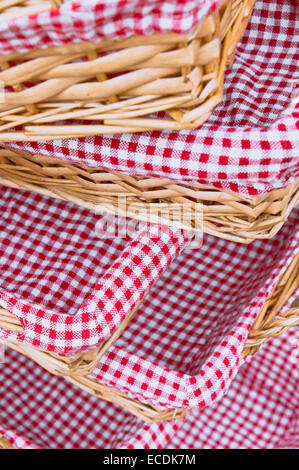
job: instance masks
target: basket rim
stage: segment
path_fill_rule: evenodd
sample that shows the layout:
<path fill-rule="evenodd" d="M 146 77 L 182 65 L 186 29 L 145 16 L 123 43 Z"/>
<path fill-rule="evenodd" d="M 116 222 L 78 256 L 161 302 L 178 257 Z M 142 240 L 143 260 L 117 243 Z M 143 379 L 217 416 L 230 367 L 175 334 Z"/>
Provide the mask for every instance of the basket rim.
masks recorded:
<path fill-rule="evenodd" d="M 25 151 L 8 149 L 0 147 L 0 183 L 17 189 L 24 189 L 71 202 L 98 213 L 102 210 L 113 215 L 118 215 L 143 221 L 151 221 L 151 213 L 165 224 L 179 217 L 177 222 L 181 223 L 182 215 L 191 230 L 200 231 L 232 241 L 249 244 L 252 240 L 272 238 L 279 230 L 299 200 L 299 177 L 288 185 L 251 198 L 233 191 L 205 185 L 190 185 L 170 179 L 141 176 L 134 176 L 104 169 L 100 167 L 96 168 L 73 162 L 31 153 Z M 165 205 L 169 211 L 168 220 L 162 215 Z M 188 220 L 185 216 L 184 210 L 188 209 Z"/>

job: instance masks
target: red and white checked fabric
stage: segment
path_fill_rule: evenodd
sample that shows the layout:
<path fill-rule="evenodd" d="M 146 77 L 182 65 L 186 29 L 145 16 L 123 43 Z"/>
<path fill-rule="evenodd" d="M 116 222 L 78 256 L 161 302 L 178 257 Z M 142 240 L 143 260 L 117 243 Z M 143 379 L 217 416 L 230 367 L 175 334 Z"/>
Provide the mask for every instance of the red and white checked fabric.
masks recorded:
<path fill-rule="evenodd" d="M 78 389 L 61 378 L 52 376 L 31 361 L 7 348 L 5 362 L 0 365 L 1 403 L 3 407 L 1 414 L 0 433 L 6 437 L 16 449 L 47 448 L 101 448 L 112 449 L 116 448 L 143 449 L 169 448 L 173 449 L 236 448 L 299 448 L 298 409 L 298 349 L 299 335 L 292 329 L 281 337 L 269 340 L 259 353 L 240 369 L 226 396 L 212 406 L 201 409 L 196 409 L 188 413 L 184 421 L 176 421 L 161 423 L 145 424 L 115 405 L 106 403 Z"/>
<path fill-rule="evenodd" d="M 241 449 L 258 449 L 299 448 L 299 428 L 298 409 L 299 405 L 298 386 L 298 356 L 299 330 L 291 329 L 288 333 L 278 338 L 274 338 L 268 341 L 261 352 L 257 354 L 250 362 L 242 367 L 225 397 L 214 405 L 200 410 L 192 410 L 168 446 L 173 449 Z"/>
<path fill-rule="evenodd" d="M 125 393 L 135 399 L 164 409 L 204 407 L 220 399 L 228 389 L 239 368 L 243 363 L 242 351 L 249 331 L 260 310 L 294 257 L 299 251 L 299 210 L 294 210 L 289 220 L 273 240 L 257 240 L 249 245 L 242 245 L 208 236 L 204 237 L 202 248 L 195 250 L 186 250 L 176 258 L 152 289 L 130 324 L 121 336 L 104 356 L 90 375 L 93 379 Z"/>
<path fill-rule="evenodd" d="M 1 426 L 1 422 L 0 425 L 0 437 L 5 437 L 15 450 L 22 449 L 38 449 L 38 448 L 21 435 L 14 431 L 9 430 Z"/>
<path fill-rule="evenodd" d="M 165 226 L 141 227 L 132 238 L 104 237 L 96 234 L 96 225 L 105 220 L 104 216 L 95 214 L 78 206 L 27 191 L 21 191 L 1 186 L 0 210 L 0 305 L 13 314 L 23 325 L 22 333 L 8 332 L 0 328 L 0 337 L 30 344 L 40 348 L 60 354 L 68 354 L 86 350 L 106 340 L 140 301 L 186 244 L 188 239 L 182 232 L 175 234 Z"/>
<path fill-rule="evenodd" d="M 0 24 L 0 46 L 2 53 L 15 51 L 26 52 L 36 48 L 42 48 L 72 42 L 98 41 L 104 38 L 116 39 L 133 35 L 151 35 L 157 33 L 165 33 L 172 32 L 185 35 L 191 33 L 194 26 L 210 13 L 218 8 L 224 0 L 91 0 L 75 1 L 71 0 L 65 0 L 61 7 L 53 10 L 29 16 L 24 16 L 6 23 Z"/>
<path fill-rule="evenodd" d="M 31 193 L 2 187 L 2 207 L 0 223 L 1 243 L 0 302 L 24 324 L 24 332 L 20 334 L 0 330 L 1 337 L 28 343 L 47 350 L 63 353 L 77 352 L 101 341 L 121 322 L 148 290 L 150 292 L 129 326 L 111 349 L 105 355 L 91 375 L 95 379 L 121 391 L 140 401 L 167 408 L 182 408 L 203 407 L 217 400 L 225 393 L 243 361 L 241 354 L 248 332 L 257 314 L 284 271 L 299 250 L 298 210 L 294 210 L 288 221 L 274 239 L 254 242 L 248 246 L 206 236 L 202 248 L 195 250 L 188 250 L 179 256 L 180 251 L 188 242 L 185 236 L 172 234 L 166 229 L 159 238 L 150 238 L 147 230 L 142 229 L 133 240 L 98 238 L 94 232 L 95 224 L 99 217 L 74 205 Z"/>
<path fill-rule="evenodd" d="M 179 423 L 160 423 L 146 424 L 126 411 L 115 405 L 106 402 L 81 390 L 69 383 L 63 378 L 52 375 L 30 360 L 14 351 L 5 348 L 5 361 L 0 365 L 0 396 L 1 400 L 0 433 L 9 440 L 15 448 L 63 448 L 67 449 L 84 448 L 105 448 L 109 449 L 120 448 L 165 448 L 178 428 Z"/>
<path fill-rule="evenodd" d="M 80 2 L 72 0 L 66 0 L 61 7 L 53 10 L 29 16 L 24 16 L 0 25 L 0 48 L 3 53 L 12 51 L 25 52 L 38 48 L 61 45 L 70 42 L 99 41 L 104 38 L 117 39 L 134 35 L 146 36 L 157 33 L 166 33 L 171 32 L 179 34 L 190 34 L 194 26 L 204 18 L 211 11 L 218 9 L 223 0 L 162 0 L 96 0 L 84 0 Z"/>
<path fill-rule="evenodd" d="M 224 93 L 222 101 L 215 109 L 208 121 L 200 129 L 177 131 L 156 131 L 137 134 L 108 135 L 85 138 L 44 142 L 11 142 L 9 146 L 41 154 L 105 169 L 135 175 L 160 177 L 188 183 L 208 185 L 229 190 L 252 197 L 292 183 L 299 174 L 299 104 L 297 64 L 299 59 L 298 36 L 296 29 L 298 18 L 298 5 L 292 0 L 256 0 L 250 24 L 237 48 L 234 64 L 225 76 Z M 199 15 L 202 10 L 196 7 L 202 2 L 165 1 L 160 3 L 167 13 L 170 4 L 178 8 L 187 8 L 192 15 Z M 62 24 L 66 20 L 57 13 L 49 17 L 59 31 L 59 35 L 54 34 L 55 44 L 69 40 Z M 81 12 L 78 27 L 84 30 L 82 24 L 91 25 L 86 40 L 90 39 L 93 26 L 90 16 Z M 45 31 L 44 44 L 53 43 L 51 28 L 49 34 Z M 32 29 L 34 41 L 39 41 L 40 27 L 36 31 Z M 22 34 L 30 36 L 30 23 L 22 29 Z M 0 43 L 10 41 L 13 48 L 13 39 L 5 39 L 0 29 Z M 17 48 L 26 47 L 27 42 L 25 38 L 23 44 L 18 43 Z M 72 5 L 65 4 L 62 8 L 71 9 Z M 139 16 L 136 25 L 143 24 Z M 148 9 L 156 2 L 150 2 Z M 152 26 L 157 23 L 148 21 Z M 85 38 L 80 34 L 80 41 Z"/>

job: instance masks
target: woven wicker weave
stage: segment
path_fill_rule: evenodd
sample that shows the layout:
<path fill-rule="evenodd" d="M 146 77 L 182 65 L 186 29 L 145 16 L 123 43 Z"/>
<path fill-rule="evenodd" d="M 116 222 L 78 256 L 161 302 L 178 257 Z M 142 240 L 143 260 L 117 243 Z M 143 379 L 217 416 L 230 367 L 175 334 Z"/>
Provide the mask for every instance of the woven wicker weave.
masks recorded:
<path fill-rule="evenodd" d="M 184 223 L 193 229 L 198 229 L 210 234 L 232 241 L 246 243 L 259 238 L 271 238 L 277 233 L 299 200 L 299 179 L 291 185 L 254 198 L 249 198 L 232 192 L 204 186 L 190 186 L 165 179 L 127 176 L 123 174 L 90 168 L 69 162 L 31 154 L 27 152 L 0 148 L 0 183 L 18 188 L 26 189 L 67 200 L 96 212 L 106 211 L 114 214 L 149 220 L 154 216 L 164 220 L 165 207 L 167 207 L 170 222 L 182 216 L 182 209 L 188 209 L 188 218 L 184 217 Z"/>
<path fill-rule="evenodd" d="M 244 356 L 255 353 L 258 350 L 262 343 L 271 337 L 280 335 L 287 331 L 290 327 L 299 325 L 299 307 L 296 302 L 280 316 L 276 317 L 278 312 L 299 285 L 299 253 L 294 259 L 282 277 L 271 295 L 260 312 L 248 336 L 243 352 Z M 86 376 L 75 373 L 65 378 L 79 387 L 98 397 L 117 404 L 123 407 L 138 417 L 149 422 L 156 422 L 168 420 L 181 419 L 185 416 L 187 410 L 183 409 L 169 410 L 162 410 L 134 400 L 122 393 L 97 382 Z M 46 369 L 52 372 L 49 362 L 43 358 L 41 351 L 30 346 L 16 344 L 3 339 L 3 343 L 9 347 L 16 350 L 35 361 Z M 8 312 L 0 311 L 0 327 L 3 315 L 9 316 Z"/>
<path fill-rule="evenodd" d="M 13 449 L 13 447 L 7 439 L 1 435 L 0 436 L 0 450 L 3 449 Z"/>
<path fill-rule="evenodd" d="M 0 104 L 0 141 L 47 140 L 61 138 L 77 137 L 107 133 L 138 132 L 157 129 L 189 129 L 199 127 L 210 115 L 213 109 L 221 101 L 225 69 L 232 63 L 234 50 L 250 18 L 254 0 L 229 0 L 224 2 L 221 8 L 207 16 L 203 22 L 190 32 L 192 38 L 171 33 L 148 36 L 134 36 L 113 41 L 106 38 L 97 43 L 68 44 L 22 53 L 14 52 L 0 56 L 0 81 L 7 87 L 12 87 L 13 91 L 5 91 L 4 102 Z M 24 15 L 29 12 L 44 11 L 56 6 L 61 2 L 7 0 L 2 7 L 0 21 Z M 167 112 L 167 119 L 162 119 L 152 115 L 161 111 Z M 24 89 L 23 82 L 32 83 L 32 87 Z M 14 5 L 13 9 L 4 10 L 5 5 Z M 22 126 L 20 131 L 10 131 L 17 126 Z"/>

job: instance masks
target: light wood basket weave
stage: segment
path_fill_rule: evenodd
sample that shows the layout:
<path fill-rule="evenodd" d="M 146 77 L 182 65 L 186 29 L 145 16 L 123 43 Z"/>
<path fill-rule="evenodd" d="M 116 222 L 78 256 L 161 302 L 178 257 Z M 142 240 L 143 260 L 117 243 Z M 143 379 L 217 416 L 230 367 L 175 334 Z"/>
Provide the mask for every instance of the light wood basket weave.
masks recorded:
<path fill-rule="evenodd" d="M 282 315 L 276 316 L 282 307 L 299 286 L 299 254 L 298 254 L 283 275 L 275 288 L 258 315 L 246 341 L 243 351 L 243 357 L 257 352 L 263 342 L 272 337 L 281 335 L 293 326 L 299 325 L 299 299 L 293 303 L 291 307 L 285 311 Z M 148 422 L 155 422 L 178 419 L 182 419 L 185 415 L 187 411 L 186 409 L 161 409 L 133 400 L 123 393 L 99 383 L 88 377 L 87 374 L 67 374 L 66 379 L 84 390 L 100 398 L 112 403 L 118 404 L 132 413 L 136 416 Z M 47 360 L 48 354 L 40 351 L 36 348 L 23 344 L 17 344 L 3 339 L 3 344 L 21 353 L 33 360 L 49 371 L 53 373 L 53 368 L 51 361 Z M 2 318 L 13 317 L 6 311 L 0 310 L 0 328 Z M 55 369 L 54 373 L 58 373 Z"/>
<path fill-rule="evenodd" d="M 247 25 L 255 0 L 226 0 L 218 11 L 210 14 L 186 36 L 171 33 L 148 36 L 133 36 L 117 40 L 105 38 L 99 42 L 72 43 L 23 53 L 14 52 L 0 55 L 0 80 L 5 89 L 0 105 L 0 142 L 19 141 L 41 141 L 62 138 L 71 138 L 111 133 L 136 132 L 159 129 L 190 129 L 197 128 L 208 119 L 214 107 L 221 101 L 225 69 L 232 64 L 235 48 Z M 6 0 L 0 4 L 0 23 L 24 15 L 54 8 L 64 2 L 40 0 Z M 166 112 L 166 118 L 155 117 L 157 112 Z M 20 126 L 18 132 L 12 129 Z"/>
<path fill-rule="evenodd" d="M 88 167 L 70 162 L 14 150 L 0 148 L 0 184 L 33 191 L 72 202 L 97 213 L 103 212 L 150 221 L 160 220 L 170 224 L 180 219 L 184 210 L 184 222 L 189 228 L 200 231 L 235 242 L 248 243 L 256 239 L 268 239 L 273 237 L 285 222 L 289 214 L 299 201 L 299 179 L 287 187 L 274 190 L 261 196 L 250 198 L 228 191 L 206 186 L 192 186 L 165 179 L 146 177 L 136 177 Z M 165 208 L 169 213 L 165 219 Z"/>
<path fill-rule="evenodd" d="M 9 441 L 3 436 L 0 433 L 0 450 L 3 449 L 13 449 L 13 447 Z"/>

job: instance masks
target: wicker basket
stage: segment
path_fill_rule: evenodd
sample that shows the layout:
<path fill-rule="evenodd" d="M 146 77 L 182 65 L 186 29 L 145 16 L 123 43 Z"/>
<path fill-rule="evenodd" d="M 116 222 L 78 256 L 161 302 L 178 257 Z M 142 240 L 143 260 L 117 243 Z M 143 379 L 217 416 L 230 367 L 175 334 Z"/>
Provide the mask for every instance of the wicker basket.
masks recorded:
<path fill-rule="evenodd" d="M 104 211 L 123 216 L 150 220 L 151 215 L 167 221 L 163 215 L 163 210 L 167 207 L 169 216 L 168 223 L 182 217 L 182 209 L 188 208 L 188 219 L 183 220 L 190 228 L 202 230 L 206 233 L 232 241 L 244 243 L 248 243 L 256 239 L 271 239 L 279 230 L 299 200 L 299 179 L 287 187 L 278 189 L 252 199 L 233 192 L 205 186 L 191 186 L 164 179 L 145 177 L 135 177 L 119 173 L 106 171 L 52 158 L 31 154 L 27 152 L 0 148 L 0 180 L 1 184 L 33 191 L 69 201 L 96 212 Z"/>
<path fill-rule="evenodd" d="M 144 229 L 135 231 L 133 238 L 102 238 L 96 231 L 97 223 L 102 221 L 102 216 L 90 213 L 73 204 L 68 204 L 29 192 L 18 191 L 2 186 L 1 264 L 2 269 L 0 311 L 0 328 L 4 337 L 23 344 L 25 351 L 28 343 L 40 348 L 36 352 L 36 361 L 47 365 L 47 369 L 57 375 L 88 375 L 101 358 L 126 328 L 148 292 L 188 241 L 183 237 L 177 238 L 173 233 L 157 230 L 157 235 Z M 14 239 L 11 245 L 7 246 L 5 239 Z M 3 266 L 14 266 L 11 271 Z M 51 246 L 56 245 L 52 253 Z M 13 253 L 13 259 L 8 257 Z"/>
<path fill-rule="evenodd" d="M 296 415 L 296 387 L 297 367 L 294 355 L 296 332 L 294 328 L 281 337 L 268 341 L 262 352 L 242 366 L 242 372 L 235 377 L 226 395 L 211 407 L 194 409 L 188 413 L 184 421 L 179 421 L 147 424 L 116 405 L 110 405 L 60 378 L 55 377 L 21 354 L 7 348 L 5 364 L 0 369 L 0 381 L 3 387 L 0 433 L 7 438 L 15 449 L 140 449 L 159 449 L 252 448 L 298 448 L 297 434 L 293 432 Z M 285 400 L 281 403 L 280 396 L 283 389 Z M 266 386 L 269 382 L 276 385 L 271 388 Z"/>
<path fill-rule="evenodd" d="M 280 335 L 287 331 L 290 327 L 299 325 L 299 307 L 295 300 L 290 308 L 284 311 L 281 315 L 277 316 L 277 314 L 290 297 L 299 286 L 299 254 L 297 254 L 281 278 L 279 282 L 261 310 L 249 334 L 243 350 L 243 357 L 255 353 L 260 348 L 261 344 L 271 337 Z M 86 376 L 77 376 L 73 373 L 72 377 L 68 376 L 67 380 L 84 390 L 100 398 L 119 405 L 126 409 L 138 417 L 149 422 L 156 422 L 168 420 L 181 419 L 184 417 L 187 411 L 186 409 L 166 409 L 162 410 L 153 406 L 134 400 L 119 391 L 110 388 Z M 4 344 L 32 359 L 51 372 L 48 361 L 44 360 L 39 350 L 34 347 L 16 344 L 10 341 L 4 340 Z M 8 313 L 2 311 L 2 315 Z"/>
<path fill-rule="evenodd" d="M 248 22 L 255 0 L 226 0 L 217 12 L 211 13 L 186 36 L 170 33 L 147 36 L 133 36 L 116 40 L 106 38 L 96 43 L 76 43 L 34 50 L 26 53 L 11 52 L 0 56 L 1 67 L 0 80 L 6 87 L 12 87 L 13 92 L 7 90 L 0 106 L 0 142 L 32 140 L 36 141 L 96 135 L 107 133 L 137 132 L 159 129 L 190 129 L 197 128 L 208 119 L 213 109 L 221 101 L 225 69 L 232 63 L 235 48 Z M 1 10 L 0 23 L 31 13 L 42 12 L 58 5 L 58 1 L 13 1 L 4 2 L 9 8 Z M 166 118 L 152 116 L 161 111 L 168 113 Z M 31 89 L 24 89 L 22 83 L 32 83 Z M 77 61 L 87 57 L 88 61 Z M 17 125 L 19 130 L 13 130 Z"/>

